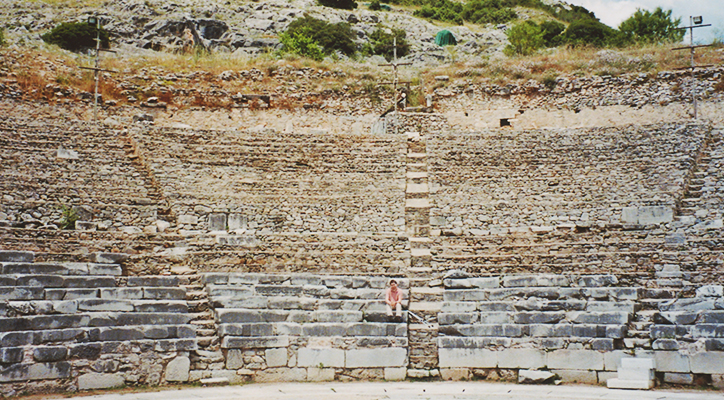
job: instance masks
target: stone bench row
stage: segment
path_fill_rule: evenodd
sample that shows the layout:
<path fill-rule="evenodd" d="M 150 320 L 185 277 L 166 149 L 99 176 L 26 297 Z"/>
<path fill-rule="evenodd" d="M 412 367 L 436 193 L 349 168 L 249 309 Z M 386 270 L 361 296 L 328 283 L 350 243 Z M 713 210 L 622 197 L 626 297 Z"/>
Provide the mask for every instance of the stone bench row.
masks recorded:
<path fill-rule="evenodd" d="M 535 298 L 551 300 L 559 300 L 580 299 L 617 302 L 622 301 L 633 301 L 641 299 L 649 299 L 670 298 L 674 292 L 670 289 L 649 289 L 638 287 L 514 287 L 510 288 L 476 289 L 465 289 L 445 290 L 443 296 L 444 302 L 479 302 L 513 300 Z"/>
<path fill-rule="evenodd" d="M 360 323 L 349 322 L 345 323 L 335 323 L 331 322 L 321 323 L 271 322 L 255 322 L 253 323 L 223 323 L 218 325 L 218 333 L 220 337 L 232 336 L 237 337 L 275 337 L 286 336 L 311 337 L 407 337 L 407 324 L 401 323 L 368 322 Z"/>
<path fill-rule="evenodd" d="M 207 291 L 212 299 L 220 298 L 243 299 L 258 298 L 263 296 L 270 297 L 282 297 L 282 299 L 273 299 L 268 303 L 279 305 L 286 303 L 286 307 L 300 308 L 306 303 L 305 307 L 313 303 L 308 299 L 366 299 L 364 300 L 384 299 L 385 293 L 383 289 L 375 289 L 359 288 L 355 289 L 345 288 L 330 288 L 324 285 L 307 285 L 299 286 L 277 285 L 252 285 L 226 286 L 208 285 Z"/>
<path fill-rule="evenodd" d="M 14 286 L 0 287 L 0 299 L 5 301 L 22 300 L 28 301 L 33 300 L 73 300 L 84 299 L 97 301 L 99 307 L 111 307 L 112 303 L 121 300 L 186 300 L 186 291 L 182 288 L 144 287 L 115 287 L 115 279 L 84 279 L 83 283 L 94 287 L 72 288 L 46 288 L 34 286 Z M 99 286 L 104 283 L 108 285 L 104 288 Z"/>
<path fill-rule="evenodd" d="M 0 275 L 74 275 L 106 275 L 117 276 L 121 275 L 122 271 L 120 266 L 115 264 L 93 263 L 44 263 L 10 262 L 2 262 L 0 265 Z"/>
<path fill-rule="evenodd" d="M 173 313 L 188 313 L 188 306 L 185 300 L 167 300 L 165 296 L 158 296 L 154 292 L 146 293 L 145 300 L 112 300 L 93 298 L 81 298 L 74 300 L 41 300 L 19 301 L 8 301 L 0 302 L 0 317 L 5 316 L 61 314 L 75 314 L 81 312 L 104 311 L 122 311 L 144 313 L 152 312 Z M 62 296 L 55 293 L 48 293 L 46 297 L 69 298 L 73 296 L 66 293 Z"/>
<path fill-rule="evenodd" d="M 384 323 L 394 323 L 397 318 L 387 316 L 383 305 L 379 305 L 367 311 L 343 310 L 316 310 L 272 309 L 244 309 L 240 308 L 218 309 L 214 310 L 217 324 L 256 323 L 289 322 L 304 324 L 329 323 L 356 323 L 361 322 Z M 403 311 L 403 315 L 399 319 L 404 321 L 407 317 L 407 313 Z"/>
<path fill-rule="evenodd" d="M 141 277 L 135 276 L 119 278 L 120 273 L 109 276 L 104 276 L 100 274 L 93 274 L 94 270 L 91 268 L 98 268 L 94 271 L 108 273 L 109 264 L 89 264 L 89 276 L 50 274 L 12 274 L 0 275 L 0 287 L 20 286 L 25 287 L 60 288 L 78 288 L 111 287 L 116 286 L 116 280 L 121 281 L 123 285 L 129 288 L 138 287 L 146 287 L 150 288 L 161 287 L 178 290 L 182 290 L 177 287 L 188 280 L 182 277 L 174 276 L 145 276 Z M 115 264 L 110 272 L 119 272 L 120 267 Z M 44 265 L 42 264 L 28 264 L 31 265 Z M 105 267 L 103 270 L 99 267 Z"/>
<path fill-rule="evenodd" d="M 292 274 L 235 273 L 234 273 L 204 273 L 202 276 L 202 281 L 208 285 L 256 285 L 287 286 L 295 295 L 300 293 L 298 291 L 303 286 L 309 285 L 314 286 L 324 286 L 328 288 L 370 288 L 383 290 L 388 285 L 390 278 L 386 277 L 364 276 L 330 275 Z M 405 278 L 395 278 L 401 288 L 409 288 L 409 280 Z"/>
<path fill-rule="evenodd" d="M 141 340 L 81 344 L 70 346 L 65 354 L 64 361 L 58 361 L 25 363 L 21 362 L 8 364 L 0 370 L 0 383 L 58 379 L 72 379 L 72 362 L 84 359 L 93 360 L 104 354 L 115 354 L 122 353 L 125 347 L 132 346 L 139 348 L 140 352 L 152 352 L 167 353 L 196 350 L 196 344 L 194 339 L 149 339 Z M 52 346 L 37 353 L 38 358 L 59 359 L 63 355 L 63 351 Z M 16 348 L 3 354 L 0 348 L 0 357 L 6 356 L 10 361 L 17 358 L 20 350 Z M 31 356 L 34 361 L 36 354 L 34 351 Z M 91 384 L 87 383 L 89 388 L 96 388 Z M 117 385 L 124 383 L 120 381 Z"/>
<path fill-rule="evenodd" d="M 477 313 L 475 312 L 490 313 L 530 312 L 547 311 L 584 311 L 591 312 L 622 311 L 633 313 L 640 309 L 640 304 L 632 301 L 603 301 L 592 299 L 584 299 L 550 300 L 538 298 L 530 298 L 526 300 L 519 300 L 513 299 L 506 301 L 476 301 L 444 302 L 441 307 L 441 313 Z"/>
<path fill-rule="evenodd" d="M 601 275 L 554 275 L 537 274 L 533 275 L 512 275 L 488 277 L 452 278 L 443 279 L 443 286 L 448 289 L 459 289 L 482 288 L 486 289 L 501 288 L 526 287 L 595 287 L 614 286 L 618 284 L 618 278 L 614 275 L 609 274 Z"/>
<path fill-rule="evenodd" d="M 77 328 L 108 327 L 127 327 L 131 325 L 179 325 L 188 324 L 193 316 L 183 313 L 137 312 L 84 312 L 84 313 L 12 317 L 0 318 L 0 332 L 15 332 L 20 331 Z"/>
<path fill-rule="evenodd" d="M 621 351 L 602 352 L 590 350 L 574 350 L 564 349 L 549 351 L 541 349 L 507 349 L 498 351 L 481 348 L 446 348 L 441 346 L 439 355 L 440 359 L 440 368 L 515 368 L 536 369 L 593 371 L 617 371 L 622 358 L 633 357 Z M 654 358 L 657 372 L 699 373 L 708 374 L 724 374 L 724 353 L 697 352 L 691 355 L 665 351 L 661 352 L 656 351 L 643 353 L 640 358 Z"/>
<path fill-rule="evenodd" d="M 475 312 L 442 312 L 438 314 L 439 325 L 472 325 L 479 324 L 483 325 L 504 324 L 538 325 L 543 324 L 571 324 L 620 325 L 627 324 L 632 318 L 633 312 L 627 311 L 538 311 L 516 312 L 497 312 L 493 311 Z"/>
<path fill-rule="evenodd" d="M 347 298 L 329 299 L 306 296 L 293 296 L 250 296 L 246 297 L 226 296 L 212 296 L 211 301 L 214 306 L 218 308 L 230 308 L 284 310 L 302 310 L 311 311 L 315 310 L 324 311 L 361 311 L 365 312 L 384 311 L 384 304 L 383 297 L 377 296 L 371 299 L 351 299 Z M 403 300 L 403 305 L 407 305 L 407 300 Z M 232 295 L 237 292 L 231 292 Z"/>
<path fill-rule="evenodd" d="M 196 331 L 192 325 L 136 325 L 137 326 L 81 328 L 55 329 L 39 331 L 17 331 L 6 333 L 0 333 L 0 355 L 9 353 L 16 354 L 18 350 L 6 350 L 22 348 L 26 346 L 50 346 L 56 348 L 65 348 L 71 350 L 63 355 L 71 357 L 77 356 L 81 358 L 95 358 L 102 350 L 105 342 L 115 342 L 149 340 L 159 340 L 188 339 L 183 342 L 194 342 L 193 348 L 195 348 Z M 10 356 L 11 360 L 2 362 L 11 362 L 15 363 L 23 361 Z M 36 360 L 40 361 L 51 361 L 49 360 Z"/>

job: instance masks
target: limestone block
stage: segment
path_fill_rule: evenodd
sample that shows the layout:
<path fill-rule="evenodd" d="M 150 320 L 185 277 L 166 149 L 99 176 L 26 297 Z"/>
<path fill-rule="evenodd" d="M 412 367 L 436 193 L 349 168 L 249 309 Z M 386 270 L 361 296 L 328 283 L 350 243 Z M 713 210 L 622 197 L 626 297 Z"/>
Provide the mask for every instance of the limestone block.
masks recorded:
<path fill-rule="evenodd" d="M 588 276 L 580 276 L 578 280 L 578 285 L 585 287 L 598 287 L 613 286 L 618 284 L 618 278 L 614 275 L 592 275 Z"/>
<path fill-rule="evenodd" d="M 487 324 L 508 324 L 513 323 L 513 314 L 505 312 L 481 312 L 480 315 L 480 323 Z M 474 320 L 471 322 L 475 322 Z"/>
<path fill-rule="evenodd" d="M 248 338 L 242 337 L 226 336 L 222 341 L 221 348 L 237 348 L 241 349 L 254 348 L 274 348 L 289 347 L 289 338 L 285 336 L 264 337 Z"/>
<path fill-rule="evenodd" d="M 477 307 L 476 303 L 472 302 L 444 302 L 441 307 L 441 313 L 459 313 L 476 311 Z"/>
<path fill-rule="evenodd" d="M 335 377 L 335 372 L 334 368 L 317 368 L 311 367 L 307 369 L 307 380 L 311 382 L 333 381 Z"/>
<path fill-rule="evenodd" d="M 720 390 L 724 390 L 724 374 L 713 374 L 711 375 L 712 381 L 712 386 Z"/>
<path fill-rule="evenodd" d="M 675 350 L 679 350 L 679 344 L 677 340 L 673 339 L 658 339 L 653 342 L 652 347 L 653 350 L 668 350 L 666 351 Z"/>
<path fill-rule="evenodd" d="M 208 221 L 209 225 L 208 229 L 211 231 L 227 231 L 227 215 L 224 213 L 212 213 L 208 215 Z"/>
<path fill-rule="evenodd" d="M 303 292 L 303 288 L 300 286 L 271 285 L 266 285 L 260 284 L 255 287 L 255 290 L 258 295 L 269 296 L 301 296 Z"/>
<path fill-rule="evenodd" d="M 0 368 L 0 383 L 9 382 L 18 382 L 34 380 L 67 379 L 71 377 L 71 367 L 69 363 L 65 362 L 59 362 L 55 363 L 19 364 L 12 364 L 6 367 Z"/>
<path fill-rule="evenodd" d="M 551 369 L 590 370 L 604 370 L 604 358 L 603 353 L 589 350 L 555 350 L 547 353 L 547 366 Z"/>
<path fill-rule="evenodd" d="M 630 318 L 630 314 L 626 312 L 568 312 L 568 319 L 577 324 L 588 324 L 611 325 L 616 325 L 627 324 Z"/>
<path fill-rule="evenodd" d="M 0 347 L 0 363 L 6 364 L 17 363 L 22 362 L 24 355 L 24 348 L 20 347 Z"/>
<path fill-rule="evenodd" d="M 654 380 L 654 369 L 656 368 L 655 359 L 645 358 L 622 358 L 618 371 L 618 375 L 619 379 L 634 380 Z"/>
<path fill-rule="evenodd" d="M 483 312 L 491 312 L 512 311 L 516 311 L 513 304 L 511 302 L 499 301 L 482 301 L 484 302 L 471 303 L 473 304 L 477 304 L 477 309 Z"/>
<path fill-rule="evenodd" d="M 304 367 L 320 367 L 318 368 L 332 367 L 343 368 L 345 365 L 345 351 L 340 349 L 324 348 L 300 348 L 298 352 L 297 366 Z"/>
<path fill-rule="evenodd" d="M 531 369 L 542 368 L 546 366 L 546 354 L 544 350 L 530 349 L 507 349 L 499 352 L 498 355 L 498 367 L 515 369 L 520 368 Z"/>
<path fill-rule="evenodd" d="M 360 311 L 332 311 L 324 310 L 322 311 L 315 311 L 313 314 L 313 319 L 319 322 L 335 322 L 339 323 L 354 322 L 361 322 L 363 319 L 363 313 Z"/>
<path fill-rule="evenodd" d="M 443 294 L 443 300 L 447 302 L 462 301 L 483 301 L 488 300 L 489 292 L 488 290 L 476 289 L 471 289 L 469 290 L 446 290 Z"/>
<path fill-rule="evenodd" d="M 674 212 L 672 206 L 643 206 L 641 207 L 624 207 L 622 211 L 621 221 L 625 224 L 648 225 L 673 222 Z"/>
<path fill-rule="evenodd" d="M 350 325 L 341 323 L 315 323 L 311 324 L 302 324 L 302 336 L 309 336 L 313 337 L 326 336 L 345 336 L 348 329 Z"/>
<path fill-rule="evenodd" d="M 705 324 L 724 324 L 724 311 L 720 311 L 702 311 L 700 317 L 699 322 Z"/>
<path fill-rule="evenodd" d="M 143 332 L 141 329 L 131 328 L 126 328 L 115 327 L 111 328 L 104 328 L 99 330 L 99 334 L 98 338 L 102 341 L 119 341 L 136 340 L 140 340 L 145 337 Z"/>
<path fill-rule="evenodd" d="M 267 369 L 258 371 L 254 377 L 255 382 L 298 382 L 307 380 L 307 368 L 269 368 Z"/>
<path fill-rule="evenodd" d="M 185 382 L 189 380 L 190 360 L 188 357 L 180 356 L 170 361 L 166 367 L 165 380 L 169 382 Z"/>
<path fill-rule="evenodd" d="M 173 288 L 151 287 L 143 287 L 143 293 L 144 291 L 143 298 L 145 299 L 168 300 L 182 300 L 186 299 L 186 290 L 182 288 Z"/>
<path fill-rule="evenodd" d="M 556 374 L 552 373 L 548 371 L 526 370 L 520 370 L 518 373 L 518 384 L 537 384 L 552 383 L 553 379 L 556 378 Z"/>
<path fill-rule="evenodd" d="M 275 336 L 274 325 L 271 323 L 265 323 L 248 323 L 226 324 L 218 324 L 218 332 L 221 337 L 228 336 Z"/>
<path fill-rule="evenodd" d="M 566 313 L 562 312 L 522 312 L 516 313 L 512 316 L 516 324 L 554 324 L 559 322 L 566 317 Z"/>
<path fill-rule="evenodd" d="M 664 382 L 668 383 L 688 385 L 692 385 L 694 382 L 694 374 L 676 373 L 664 373 L 664 379 L 663 377 Z"/>
<path fill-rule="evenodd" d="M 288 362 L 287 348 L 279 348 L 277 349 L 265 349 L 265 355 L 266 363 L 268 367 L 279 367 L 286 366 Z"/>
<path fill-rule="evenodd" d="M 503 277 L 502 286 L 507 288 L 518 287 L 565 287 L 571 285 L 568 276 L 556 275 L 542 275 L 508 275 Z"/>
<path fill-rule="evenodd" d="M 439 348 L 439 364 L 440 368 L 493 368 L 497 367 L 498 359 L 500 352 L 487 350 L 478 348 Z"/>
<path fill-rule="evenodd" d="M 479 313 L 462 312 L 458 313 L 442 312 L 438 314 L 438 321 L 440 325 L 465 324 L 470 324 L 478 322 L 479 317 Z"/>
<path fill-rule="evenodd" d="M 80 299 L 78 302 L 78 309 L 85 311 L 123 311 L 130 312 L 134 311 L 134 305 L 129 301 L 102 299 Z"/>
<path fill-rule="evenodd" d="M 570 383 L 574 383 L 589 384 L 593 385 L 598 384 L 598 375 L 596 371 L 585 370 L 567 369 L 551 369 L 550 372 L 558 376 L 563 382 Z"/>
<path fill-rule="evenodd" d="M 221 324 L 228 323 L 254 323 L 265 322 L 260 311 L 252 310 L 217 309 L 216 310 L 216 318 L 217 322 Z"/>
<path fill-rule="evenodd" d="M 112 388 L 123 386 L 126 382 L 121 374 L 99 373 L 88 373 L 78 377 L 78 390 L 88 390 Z"/>
<path fill-rule="evenodd" d="M 179 215 L 177 218 L 177 224 L 180 225 L 194 225 L 198 224 L 198 217 L 195 215 Z"/>
<path fill-rule="evenodd" d="M 470 369 L 466 368 L 440 368 L 440 374 L 443 380 L 459 381 L 464 380 L 470 380 Z"/>
<path fill-rule="evenodd" d="M 403 367 L 389 367 L 384 369 L 384 379 L 387 381 L 402 381 L 406 379 L 407 375 L 407 368 Z"/>
<path fill-rule="evenodd" d="M 30 263 L 34 263 L 34 253 L 32 252 L 17 251 L 9 250 L 0 250 L 0 262 L 9 262 Z"/>
<path fill-rule="evenodd" d="M 724 374 L 724 353 L 718 352 L 702 352 L 693 354 L 690 358 L 691 371 L 692 373 L 715 374 Z"/>
<path fill-rule="evenodd" d="M 402 367 L 407 365 L 407 348 L 379 348 L 377 349 L 365 349 L 349 350 L 345 351 L 345 367 L 347 368 Z"/>
<path fill-rule="evenodd" d="M 65 359 L 68 353 L 68 348 L 61 346 L 49 346 L 47 347 L 37 347 L 33 349 L 33 359 L 38 362 L 44 362 L 61 361 Z"/>
<path fill-rule="evenodd" d="M 236 370 L 244 367 L 244 363 L 243 358 L 243 350 L 239 349 L 228 349 L 226 357 L 226 369 L 232 370 Z"/>
<path fill-rule="evenodd" d="M 228 231 L 234 231 L 238 229 L 247 229 L 247 218 L 245 215 L 234 213 L 228 215 Z"/>
<path fill-rule="evenodd" d="M 100 298 L 103 299 L 115 300 L 134 299 L 143 299 L 143 288 L 100 288 Z"/>
<path fill-rule="evenodd" d="M 706 285 L 696 289 L 696 297 L 720 297 L 724 296 L 724 286 L 720 285 Z"/>
<path fill-rule="evenodd" d="M 572 336 L 573 329 L 572 324 L 562 323 L 560 324 L 533 324 L 529 325 L 529 335 L 533 337 L 568 337 Z"/>

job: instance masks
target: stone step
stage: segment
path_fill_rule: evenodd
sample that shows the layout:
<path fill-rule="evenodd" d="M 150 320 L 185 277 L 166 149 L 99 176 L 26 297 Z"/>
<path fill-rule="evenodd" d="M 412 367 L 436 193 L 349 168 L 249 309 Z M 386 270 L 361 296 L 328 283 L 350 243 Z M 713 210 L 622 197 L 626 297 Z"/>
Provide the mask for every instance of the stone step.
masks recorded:
<path fill-rule="evenodd" d="M 425 172 L 419 171 L 417 172 L 409 171 L 407 173 L 407 179 L 424 179 L 428 178 L 428 172 L 424 171 Z"/>
<path fill-rule="evenodd" d="M 410 253 L 412 257 L 433 257 L 429 248 L 411 248 Z"/>
<path fill-rule="evenodd" d="M 429 194 L 429 188 L 428 184 L 414 184 L 408 183 L 406 189 L 406 193 L 411 194 Z"/>
<path fill-rule="evenodd" d="M 410 302 L 409 310 L 416 313 L 423 312 L 440 312 L 443 304 L 443 302 L 419 301 Z"/>
<path fill-rule="evenodd" d="M 431 206 L 429 199 L 425 198 L 421 198 L 423 199 L 406 199 L 405 208 L 408 209 L 429 209 Z"/>
<path fill-rule="evenodd" d="M 428 167 L 427 163 L 408 163 L 407 166 L 407 171 L 410 172 L 427 172 L 428 168 Z"/>
<path fill-rule="evenodd" d="M 427 157 L 427 153 L 408 153 L 407 156 L 408 160 L 414 160 L 419 162 L 421 160 L 425 160 Z"/>

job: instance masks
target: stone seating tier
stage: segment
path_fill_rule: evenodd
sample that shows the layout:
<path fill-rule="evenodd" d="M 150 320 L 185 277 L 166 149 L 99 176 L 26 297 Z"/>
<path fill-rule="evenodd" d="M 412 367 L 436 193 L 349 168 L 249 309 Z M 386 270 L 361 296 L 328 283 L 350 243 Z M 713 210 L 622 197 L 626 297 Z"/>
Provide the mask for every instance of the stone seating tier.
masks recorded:
<path fill-rule="evenodd" d="M 696 125 L 682 126 L 661 124 L 652 126 L 582 130 L 487 132 L 473 134 L 443 133 L 432 135 L 428 142 L 429 173 L 432 228 L 450 230 L 458 228 L 483 230 L 560 224 L 565 222 L 586 221 L 611 223 L 620 221 L 623 207 L 666 206 L 674 209 L 683 196 L 710 131 L 709 127 Z"/>
<path fill-rule="evenodd" d="M 119 262 L 127 256 L 120 254 L 92 253 L 93 262 L 37 262 L 32 252 L 0 251 L 0 389 L 5 393 L 11 393 L 29 382 L 56 380 L 58 390 L 68 383 L 78 384 L 75 390 L 122 385 L 127 382 L 154 384 L 175 379 L 167 373 L 163 378 L 162 373 L 170 362 L 188 360 L 188 352 L 197 349 L 196 330 L 190 323 L 192 317 L 186 300 L 187 294 L 182 284 L 188 282 L 187 278 L 172 276 L 123 277 Z M 145 376 L 130 376 L 123 371 L 141 371 L 145 369 L 150 373 Z M 95 386 L 98 379 L 102 386 Z"/>
<path fill-rule="evenodd" d="M 120 223 L 124 226 L 146 226 L 157 219 L 157 197 L 147 175 L 141 171 L 135 161 L 126 155 L 128 148 L 123 132 L 116 131 L 73 120 L 61 125 L 54 122 L 39 124 L 27 124 L 17 119 L 8 119 L 0 123 L 0 129 L 8 133 L 0 142 L 0 156 L 7 161 L 3 172 L 8 195 L 4 196 L 0 205 L 2 219 L 20 224 L 36 226 L 58 223 L 62 206 L 72 206 L 80 209 L 82 220 L 99 222 L 111 220 L 110 229 L 114 229 L 113 223 Z"/>

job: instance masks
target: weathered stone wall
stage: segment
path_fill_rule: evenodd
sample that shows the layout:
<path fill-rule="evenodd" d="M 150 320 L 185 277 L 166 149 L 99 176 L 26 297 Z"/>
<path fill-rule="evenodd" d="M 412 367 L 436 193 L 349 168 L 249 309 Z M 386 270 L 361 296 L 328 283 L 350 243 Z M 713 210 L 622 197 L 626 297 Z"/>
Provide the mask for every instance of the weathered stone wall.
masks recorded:
<path fill-rule="evenodd" d="M 0 154 L 4 160 L 0 168 L 6 186 L 0 204 L 0 220 L 17 227 L 33 228 L 42 227 L 56 228 L 62 219 L 62 206 L 73 208 L 79 218 L 78 226 L 87 229 L 142 231 L 142 227 L 152 224 L 158 219 L 156 195 L 147 175 L 143 174 L 134 159 L 127 154 L 131 150 L 127 145 L 123 133 L 108 129 L 98 129 L 93 125 L 78 121 L 42 121 L 8 118 L 0 121 Z"/>
<path fill-rule="evenodd" d="M 720 381 L 724 375 L 724 358 L 722 332 L 724 325 L 724 299 L 721 285 L 701 286 L 693 298 L 680 298 L 679 290 L 618 286 L 620 282 L 615 275 L 547 275 L 470 277 L 454 272 L 445 281 L 444 303 L 440 312 L 439 363 L 441 376 L 446 379 L 466 379 L 494 374 L 513 375 L 523 369 L 547 369 L 569 382 L 602 383 L 614 376 L 622 357 L 654 358 L 658 378 L 664 382 L 692 384 L 696 376 L 708 381 Z"/>
<path fill-rule="evenodd" d="M 710 127 L 678 125 L 668 125 L 588 130 L 494 131 L 472 134 L 444 133 L 433 134 L 427 142 L 431 161 L 430 174 L 431 196 L 434 204 L 431 213 L 431 227 L 454 235 L 501 233 L 533 230 L 538 228 L 588 226 L 592 224 L 653 224 L 672 221 L 675 208 L 685 189 L 695 162 L 703 147 Z M 651 215 L 630 221 L 623 212 L 626 207 L 645 207 L 658 206 L 663 208 L 645 210 Z"/>
<path fill-rule="evenodd" d="M 135 130 L 133 135 L 140 145 L 153 172 L 163 187 L 165 197 L 171 202 L 180 228 L 189 231 L 227 230 L 242 234 L 266 234 L 284 232 L 305 233 L 326 232 L 349 233 L 356 232 L 377 233 L 402 232 L 404 223 L 404 165 L 405 143 L 399 136 L 389 135 L 309 133 L 280 135 L 276 132 L 198 131 L 162 129 Z"/>
<path fill-rule="evenodd" d="M 157 385 L 169 382 L 188 380 L 190 352 L 196 349 L 195 328 L 189 324 L 190 319 L 182 277 L 165 276 L 122 277 L 119 254 L 94 253 L 94 262 L 58 263 L 34 262 L 34 253 L 24 252 L 0 251 L 0 392 L 7 396 L 25 393 L 70 391 L 131 385 Z"/>
<path fill-rule="evenodd" d="M 393 380 L 405 379 L 408 361 L 407 315 L 398 319 L 386 317 L 384 301 L 385 288 L 388 281 L 387 277 L 296 274 L 288 275 L 221 273 L 206 273 L 203 277 L 213 310 L 226 365 L 194 371 L 194 377 L 228 377 L 232 381 L 251 379 L 258 381 L 279 380 L 312 380 L 382 379 Z M 408 279 L 399 279 L 400 288 L 409 288 Z"/>

